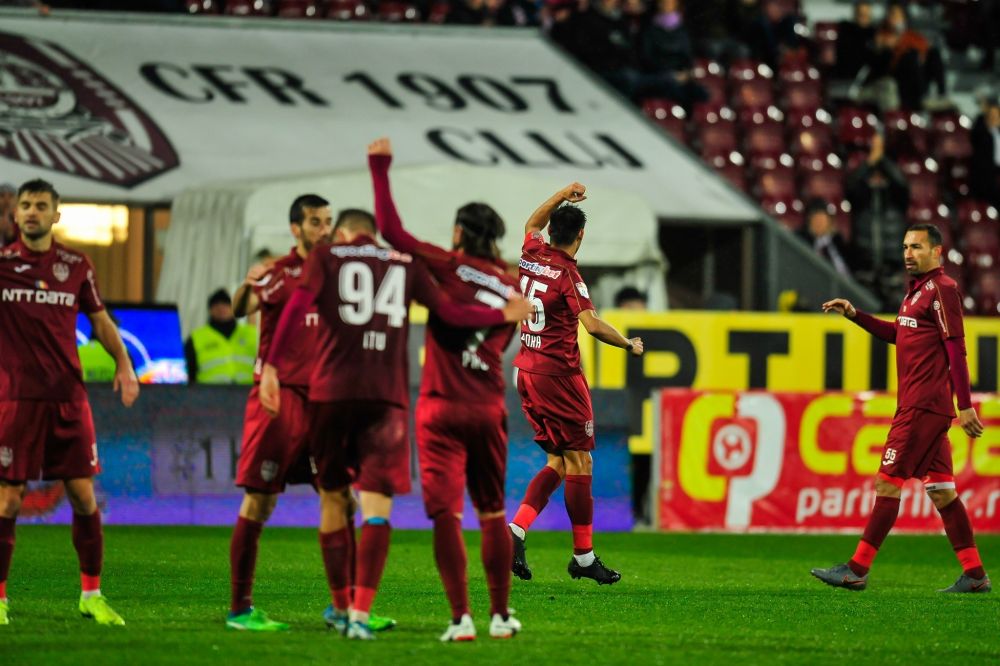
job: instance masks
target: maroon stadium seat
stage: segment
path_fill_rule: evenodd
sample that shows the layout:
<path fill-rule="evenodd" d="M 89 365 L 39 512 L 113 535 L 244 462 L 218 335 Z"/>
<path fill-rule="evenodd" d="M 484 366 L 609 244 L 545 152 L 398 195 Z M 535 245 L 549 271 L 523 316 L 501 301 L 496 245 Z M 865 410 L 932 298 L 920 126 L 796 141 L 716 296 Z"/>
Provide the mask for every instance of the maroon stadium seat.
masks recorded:
<path fill-rule="evenodd" d="M 813 155 L 802 153 L 797 156 L 795 160 L 795 166 L 799 173 L 803 175 L 808 173 L 812 173 L 826 171 L 831 169 L 835 170 L 842 171 L 844 166 L 842 161 L 836 153 L 832 152 L 827 154 L 817 154 Z"/>
<path fill-rule="evenodd" d="M 670 100 L 660 99 L 648 99 L 643 102 L 643 112 L 659 126 L 683 143 L 687 144 L 686 127 L 686 113 L 683 108 Z"/>
<path fill-rule="evenodd" d="M 415 6 L 407 2 L 383 1 L 378 4 L 376 16 L 379 21 L 392 23 L 411 22 L 419 21 L 420 17 L 419 12 Z"/>
<path fill-rule="evenodd" d="M 774 104 L 775 99 L 772 81 L 766 78 L 757 78 L 744 81 L 738 81 L 733 84 L 730 95 L 730 102 L 735 109 L 765 109 Z"/>
<path fill-rule="evenodd" d="M 806 60 L 792 59 L 784 61 L 780 64 L 777 77 L 782 87 L 792 84 L 797 84 L 810 81 L 821 82 L 822 78 L 818 69 Z"/>
<path fill-rule="evenodd" d="M 823 103 L 822 87 L 819 81 L 808 80 L 800 83 L 790 83 L 785 86 L 782 95 L 782 107 L 787 111 L 796 111 L 813 112 L 822 107 Z"/>
<path fill-rule="evenodd" d="M 748 155 L 748 160 L 751 170 L 755 172 L 771 171 L 777 169 L 793 169 L 795 165 L 795 161 L 789 153 L 779 152 L 767 153 L 765 152 Z"/>
<path fill-rule="evenodd" d="M 786 112 L 785 126 L 791 130 L 802 128 L 807 129 L 822 125 L 830 128 L 832 124 L 832 117 L 830 113 L 821 107 L 817 109 L 793 109 Z"/>
<path fill-rule="evenodd" d="M 739 150 L 738 138 L 734 124 L 718 123 L 713 125 L 705 125 L 696 129 L 696 136 L 702 155 L 728 153 Z"/>
<path fill-rule="evenodd" d="M 318 18 L 322 15 L 320 9 L 320 4 L 319 0 L 277 0 L 277 16 L 287 18 Z"/>
<path fill-rule="evenodd" d="M 972 147 L 969 129 L 959 126 L 957 129 L 935 134 L 933 138 L 933 153 L 941 162 L 949 162 L 955 160 L 968 160 L 972 154 Z"/>
<path fill-rule="evenodd" d="M 934 207 L 939 203 L 941 194 L 938 187 L 938 178 L 936 173 L 926 170 L 922 172 L 913 174 L 905 174 L 910 187 L 910 199 L 911 205 L 922 205 Z"/>
<path fill-rule="evenodd" d="M 852 235 L 852 221 L 849 202 L 845 201 L 831 202 L 828 207 L 828 211 L 833 219 L 835 225 L 837 229 L 846 242 L 850 242 Z"/>
<path fill-rule="evenodd" d="M 695 105 L 692 111 L 691 118 L 693 123 L 696 127 L 700 127 L 704 125 L 722 123 L 734 124 L 736 119 L 736 114 L 732 109 L 724 105 L 708 102 Z"/>
<path fill-rule="evenodd" d="M 969 183 L 970 166 L 969 160 L 957 159 L 947 164 L 943 174 L 943 178 L 947 188 L 956 194 L 960 197 L 968 197 L 970 192 Z"/>
<path fill-rule="evenodd" d="M 348 21 L 352 20 L 363 21 L 370 19 L 370 12 L 366 4 L 361 0 L 330 0 L 327 6 L 325 17 L 329 19 L 344 21 Z"/>
<path fill-rule="evenodd" d="M 748 81 L 756 79 L 765 79 L 769 80 L 773 79 L 774 73 L 769 66 L 761 62 L 749 59 L 734 59 L 730 64 L 728 71 L 728 78 L 731 83 L 735 83 Z"/>
<path fill-rule="evenodd" d="M 1000 315 L 1000 269 L 995 268 L 978 273 L 974 283 L 972 290 L 977 314 L 985 316 L 995 316 Z"/>
<path fill-rule="evenodd" d="M 798 191 L 794 170 L 784 167 L 779 167 L 774 169 L 758 172 L 754 185 L 754 192 L 759 199 L 788 200 L 798 198 Z"/>
<path fill-rule="evenodd" d="M 802 174 L 802 193 L 807 198 L 818 197 L 828 201 L 842 201 L 845 197 L 842 172 L 837 169 L 829 168 L 818 171 L 810 171 Z"/>
<path fill-rule="evenodd" d="M 709 156 L 705 156 L 705 160 L 714 169 L 716 173 L 723 177 L 738 189 L 745 193 L 749 193 L 749 184 L 747 179 L 745 166 L 746 166 L 744 157 L 738 152 L 733 151 L 728 153 Z"/>
<path fill-rule="evenodd" d="M 761 207 L 769 214 L 780 222 L 785 227 L 794 231 L 799 229 L 803 226 L 804 218 L 804 206 L 800 200 L 792 198 L 785 199 L 771 198 L 761 198 L 760 203 Z"/>
<path fill-rule="evenodd" d="M 725 71 L 721 64 L 717 61 L 706 58 L 696 58 L 693 63 L 692 70 L 692 74 L 696 80 L 700 82 L 710 78 L 716 78 L 725 81 Z"/>
<path fill-rule="evenodd" d="M 446 23 L 449 12 L 450 14 L 451 4 L 447 1 L 438 1 L 431 4 L 428 14 L 427 22 L 433 24 L 442 24 Z"/>
<path fill-rule="evenodd" d="M 928 152 L 929 141 L 926 123 L 919 114 L 901 110 L 899 111 L 887 111 L 883 115 L 886 137 L 886 149 L 889 154 L 897 158 L 905 156 L 925 156 Z"/>
<path fill-rule="evenodd" d="M 750 126 L 745 129 L 744 140 L 747 152 L 753 154 L 771 154 L 785 152 L 787 145 L 782 124 L 771 121 Z"/>
<path fill-rule="evenodd" d="M 997 209 L 989 205 L 988 203 L 973 199 L 964 199 L 959 202 L 957 206 L 957 217 L 960 228 L 991 220 L 997 220 L 998 216 Z"/>
<path fill-rule="evenodd" d="M 793 130 L 790 134 L 791 142 L 791 149 L 793 153 L 800 155 L 825 156 L 834 151 L 832 132 L 828 125 L 816 125 L 812 127 Z"/>
<path fill-rule="evenodd" d="M 186 11 L 191 14 L 218 14 L 220 11 L 220 0 L 186 0 L 185 5 Z"/>
<path fill-rule="evenodd" d="M 271 6 L 269 0 L 226 0 L 225 5 L 225 14 L 239 16 L 271 16 Z"/>
<path fill-rule="evenodd" d="M 964 227 L 962 231 L 962 245 L 968 266 L 968 270 L 974 273 L 984 270 L 998 267 L 1000 256 L 1000 223 L 995 218 Z"/>
<path fill-rule="evenodd" d="M 876 131 L 877 117 L 869 110 L 853 106 L 846 106 L 837 113 L 837 131 L 839 142 L 848 148 L 861 147 L 867 147 Z"/>

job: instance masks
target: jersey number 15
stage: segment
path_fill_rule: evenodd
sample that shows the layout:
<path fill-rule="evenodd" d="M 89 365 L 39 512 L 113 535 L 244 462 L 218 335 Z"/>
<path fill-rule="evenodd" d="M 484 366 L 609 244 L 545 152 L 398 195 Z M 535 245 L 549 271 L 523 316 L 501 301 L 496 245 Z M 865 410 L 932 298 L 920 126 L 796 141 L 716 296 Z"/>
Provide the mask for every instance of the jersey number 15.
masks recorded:
<path fill-rule="evenodd" d="M 545 318 L 544 305 L 540 298 L 535 294 L 547 293 L 548 288 L 547 284 L 534 280 L 530 280 L 528 276 L 522 276 L 520 284 L 522 293 L 533 307 L 535 311 L 534 318 L 527 320 L 527 324 L 530 331 L 537 333 L 543 330 L 545 326 Z"/>

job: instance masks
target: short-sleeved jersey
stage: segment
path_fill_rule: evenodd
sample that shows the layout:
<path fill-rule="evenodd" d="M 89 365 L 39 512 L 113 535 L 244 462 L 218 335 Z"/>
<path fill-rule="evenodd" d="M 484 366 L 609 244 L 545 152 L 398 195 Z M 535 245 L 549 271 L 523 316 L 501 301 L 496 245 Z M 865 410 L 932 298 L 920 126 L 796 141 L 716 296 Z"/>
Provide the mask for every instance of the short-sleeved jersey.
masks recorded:
<path fill-rule="evenodd" d="M 949 359 L 943 340 L 965 336 L 962 314 L 962 299 L 956 282 L 946 275 L 941 268 L 936 268 L 912 280 L 895 322 L 897 355 L 898 403 L 899 408 L 912 407 L 954 417 L 953 390 L 949 372 Z"/>
<path fill-rule="evenodd" d="M 304 286 L 315 295 L 315 303 L 323 324 L 310 383 L 309 399 L 318 402 L 364 400 L 385 402 L 407 408 L 409 403 L 407 346 L 410 302 L 416 300 L 435 310 L 443 297 L 425 264 L 411 255 L 380 246 L 369 236 L 360 236 L 350 243 L 316 245 L 305 262 Z"/>
<path fill-rule="evenodd" d="M 595 309 L 589 297 L 588 289 L 578 271 L 576 261 L 566 253 L 547 244 L 539 232 L 526 235 L 519 264 L 520 287 L 524 295 L 536 308 L 536 319 L 522 323 L 520 337 L 522 345 L 513 365 L 528 372 L 563 376 L 581 373 L 578 339 L 579 313 Z"/>
<path fill-rule="evenodd" d="M 422 375 L 420 394 L 454 400 L 468 401 L 473 404 L 504 400 L 504 385 L 502 356 L 515 330 L 515 324 L 476 329 L 455 327 L 445 322 L 432 312 L 429 317 L 425 362 Z M 424 261 L 445 292 L 458 303 L 476 303 L 499 309 L 504 307 L 509 297 L 516 292 L 517 282 L 506 270 L 506 264 L 453 251 L 447 251 L 432 244 L 418 241 L 414 253 Z"/>
<path fill-rule="evenodd" d="M 271 342 L 283 309 L 290 296 L 302 281 L 305 260 L 293 248 L 290 254 L 278 260 L 271 268 L 253 287 L 260 304 L 261 317 L 257 360 L 254 369 L 254 382 L 258 384 L 264 359 L 268 357 Z M 315 346 L 319 338 L 320 318 L 315 307 L 310 307 L 304 318 L 293 331 L 298 344 L 289 349 L 278 365 L 278 376 L 283 386 L 308 386 L 315 359 Z"/>
<path fill-rule="evenodd" d="M 0 385 L 0 396 L 10 400 L 36 400 L 67 401 L 85 399 L 86 395 L 77 348 L 76 325 L 78 311 L 91 314 L 105 309 L 98 291 L 93 265 L 86 256 L 55 242 L 47 252 L 35 253 L 18 241 L 0 250 Z"/>

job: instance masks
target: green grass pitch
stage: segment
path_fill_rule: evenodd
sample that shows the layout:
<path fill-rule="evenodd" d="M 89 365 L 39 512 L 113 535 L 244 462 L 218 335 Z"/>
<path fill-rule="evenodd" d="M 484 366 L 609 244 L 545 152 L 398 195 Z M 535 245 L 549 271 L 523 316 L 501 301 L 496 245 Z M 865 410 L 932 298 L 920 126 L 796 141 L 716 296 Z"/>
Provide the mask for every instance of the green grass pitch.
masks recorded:
<path fill-rule="evenodd" d="M 1000 661 L 1000 594 L 944 597 L 934 591 L 951 583 L 960 571 L 944 536 L 890 536 L 879 556 L 867 590 L 859 593 L 825 587 L 808 575 L 808 568 L 842 561 L 854 551 L 855 536 L 640 534 L 597 534 L 598 553 L 624 574 L 620 584 L 606 588 L 566 576 L 570 538 L 566 533 L 531 533 L 528 554 L 536 578 L 529 582 L 515 580 L 511 600 L 525 630 L 511 641 L 488 639 L 488 603 L 479 560 L 478 533 L 468 533 L 471 599 L 481 638 L 472 644 L 440 644 L 437 639 L 450 615 L 434 566 L 429 532 L 396 531 L 376 610 L 399 620 L 399 627 L 369 644 L 347 641 L 324 628 L 320 615 L 328 601 L 315 531 L 292 529 L 264 529 L 254 600 L 274 618 L 293 623 L 292 632 L 255 636 L 223 629 L 228 600 L 228 528 L 107 528 L 103 590 L 128 623 L 124 628 L 101 628 L 77 615 L 78 580 L 68 527 L 20 526 L 9 586 L 12 624 L 0 628 L 0 664 L 253 664 L 484 664 L 825 664 L 981 664 Z M 982 536 L 978 543 L 988 566 L 1000 567 L 1000 536 Z"/>

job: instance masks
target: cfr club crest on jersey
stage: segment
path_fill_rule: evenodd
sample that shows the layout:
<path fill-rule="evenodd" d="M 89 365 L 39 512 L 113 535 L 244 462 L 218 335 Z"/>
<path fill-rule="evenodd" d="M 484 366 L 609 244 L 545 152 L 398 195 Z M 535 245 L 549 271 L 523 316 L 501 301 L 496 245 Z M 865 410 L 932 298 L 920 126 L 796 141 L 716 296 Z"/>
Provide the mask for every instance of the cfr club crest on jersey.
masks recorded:
<path fill-rule="evenodd" d="M 52 271 L 55 278 L 61 282 L 65 282 L 68 278 L 70 273 L 69 267 L 64 263 L 58 262 L 53 264 Z"/>
<path fill-rule="evenodd" d="M 146 112 L 109 81 L 54 42 L 0 32 L 0 155 L 13 161 L 126 188 L 131 188 L 179 165 L 179 158 L 167 138 Z"/>

